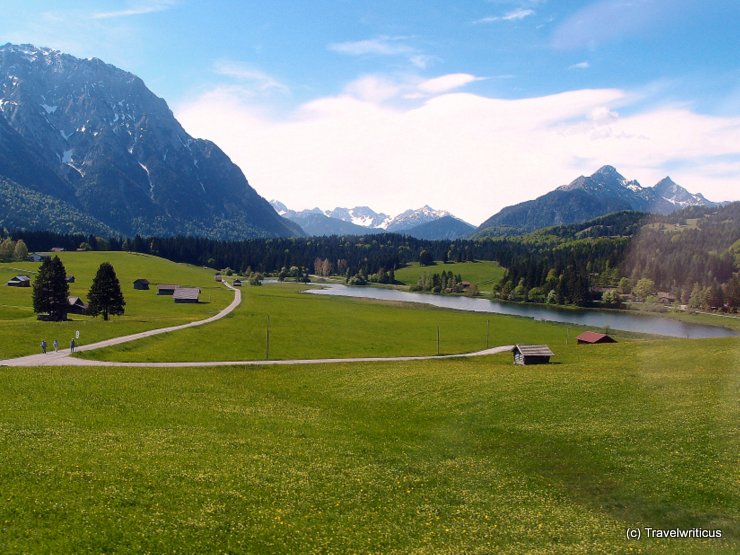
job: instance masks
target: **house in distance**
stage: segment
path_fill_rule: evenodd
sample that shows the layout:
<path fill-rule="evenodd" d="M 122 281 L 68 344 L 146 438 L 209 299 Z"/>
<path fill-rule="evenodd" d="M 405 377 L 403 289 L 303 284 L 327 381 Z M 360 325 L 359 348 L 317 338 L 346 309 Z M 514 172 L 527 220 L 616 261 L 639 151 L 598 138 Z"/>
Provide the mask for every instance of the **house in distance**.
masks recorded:
<path fill-rule="evenodd" d="M 146 279 L 144 278 L 140 278 L 138 279 L 137 279 L 133 282 L 133 286 L 135 290 L 149 290 L 149 286 L 150 282 Z"/>
<path fill-rule="evenodd" d="M 175 291 L 180 286 L 172 284 L 157 284 L 157 295 L 173 295 Z"/>
<path fill-rule="evenodd" d="M 514 357 L 514 364 L 521 365 L 544 364 L 548 364 L 551 358 L 554 354 L 547 345 L 515 345 L 512 350 Z"/>
<path fill-rule="evenodd" d="M 68 307 L 67 312 L 72 314 L 85 315 L 88 313 L 89 305 L 80 298 L 75 296 L 73 297 L 68 297 Z"/>
<path fill-rule="evenodd" d="M 179 303 L 198 303 L 201 290 L 196 287 L 180 287 L 175 290 L 173 296 L 174 302 Z"/>
<path fill-rule="evenodd" d="M 590 331 L 586 331 L 581 334 L 576 338 L 578 344 L 588 344 L 611 343 L 617 342 L 610 336 L 606 334 Z"/>
<path fill-rule="evenodd" d="M 7 282 L 6 283 L 7 286 L 20 287 L 30 287 L 31 283 L 30 277 L 25 275 L 16 275 Z"/>

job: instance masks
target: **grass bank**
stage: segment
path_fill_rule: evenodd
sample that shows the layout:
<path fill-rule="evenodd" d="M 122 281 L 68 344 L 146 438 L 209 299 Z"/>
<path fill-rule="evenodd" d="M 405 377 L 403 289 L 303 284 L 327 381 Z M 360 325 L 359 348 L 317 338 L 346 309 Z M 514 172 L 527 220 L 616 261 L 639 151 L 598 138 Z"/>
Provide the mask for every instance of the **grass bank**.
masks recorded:
<path fill-rule="evenodd" d="M 40 264 L 29 262 L 0 263 L 0 335 L 3 339 L 0 349 L 0 359 L 36 353 L 41 340 L 46 339 L 49 345 L 57 338 L 64 347 L 79 329 L 81 343 L 90 343 L 109 338 L 203 319 L 215 314 L 228 305 L 234 294 L 213 280 L 213 271 L 152 256 L 125 252 L 64 252 L 59 254 L 68 274 L 75 276 L 75 282 L 70 285 L 70 295 L 85 299 L 100 263 L 108 261 L 113 265 L 120 282 L 126 303 L 124 316 L 111 318 L 108 322 L 87 316 L 70 315 L 70 322 L 38 322 L 32 308 L 32 288 L 6 287 L 5 282 L 16 274 L 25 273 L 33 278 Z M 168 283 L 201 287 L 201 304 L 175 304 L 171 296 L 156 296 L 156 283 Z M 151 289 L 147 291 L 133 290 L 133 280 L 146 277 L 151 283 Z"/>
<path fill-rule="evenodd" d="M 395 271 L 396 280 L 406 285 L 415 285 L 422 273 L 432 274 L 451 271 L 455 275 L 460 274 L 463 280 L 477 284 L 481 290 L 490 292 L 493 285 L 503 277 L 505 270 L 495 261 L 483 261 L 445 264 L 440 261 L 432 266 L 422 266 L 416 262 Z"/>
<path fill-rule="evenodd" d="M 3 463 L 0 472 L 3 549 L 8 552 L 148 552 L 615 553 L 736 553 L 740 547 L 737 451 L 739 339 L 631 342 L 564 349 L 555 364 L 544 367 L 513 367 L 508 354 L 473 360 L 271 368 L 168 369 L 96 368 L 0 368 L 0 420 Z M 627 527 L 722 529 L 723 540 L 625 540 Z"/>
<path fill-rule="evenodd" d="M 98 360 L 120 360 L 132 362 L 233 360 L 264 360 L 267 353 L 267 319 L 271 320 L 269 359 L 298 359 L 434 355 L 438 353 L 437 332 L 439 328 L 439 354 L 450 354 L 477 351 L 491 346 L 519 343 L 548 343 L 554 350 L 573 342 L 582 328 L 501 315 L 457 311 L 410 303 L 390 303 L 383 301 L 303 294 L 307 286 L 284 283 L 242 288 L 243 302 L 231 315 L 205 327 L 183 330 L 105 349 L 81 353 L 83 357 Z M 631 335 L 617 332 L 616 336 L 619 341 Z"/>

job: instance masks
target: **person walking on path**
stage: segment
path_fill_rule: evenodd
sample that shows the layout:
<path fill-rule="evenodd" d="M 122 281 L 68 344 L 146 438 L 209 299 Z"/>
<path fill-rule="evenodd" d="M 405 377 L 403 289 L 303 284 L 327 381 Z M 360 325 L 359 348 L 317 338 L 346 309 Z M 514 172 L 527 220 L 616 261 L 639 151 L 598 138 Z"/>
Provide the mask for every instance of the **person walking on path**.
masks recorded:
<path fill-rule="evenodd" d="M 53 342 L 53 346 L 54 352 L 58 352 L 59 344 L 58 340 L 55 339 Z"/>
<path fill-rule="evenodd" d="M 73 337 L 70 342 L 70 352 L 73 353 L 75 352 L 75 341 Z"/>
<path fill-rule="evenodd" d="M 47 344 L 46 340 L 42 340 L 40 345 L 43 354 L 46 354 L 47 350 Z"/>

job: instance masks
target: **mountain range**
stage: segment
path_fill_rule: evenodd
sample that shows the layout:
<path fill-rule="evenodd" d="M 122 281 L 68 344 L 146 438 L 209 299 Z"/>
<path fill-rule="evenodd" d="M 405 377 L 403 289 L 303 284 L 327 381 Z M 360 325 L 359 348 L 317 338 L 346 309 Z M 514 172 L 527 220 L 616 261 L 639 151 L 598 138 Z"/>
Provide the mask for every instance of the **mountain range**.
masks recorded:
<path fill-rule="evenodd" d="M 280 201 L 272 199 L 271 204 L 279 214 L 298 224 L 309 235 L 355 235 L 385 233 L 399 233 L 422 239 L 443 239 L 452 240 L 468 236 L 475 231 L 475 227 L 443 210 L 436 210 L 426 205 L 418 209 L 409 209 L 394 217 L 377 212 L 366 206 L 347 208 L 338 207 L 331 210 L 323 210 L 316 208 L 299 211 L 290 210 Z"/>
<path fill-rule="evenodd" d="M 164 100 L 151 93 L 137 76 L 95 59 L 80 59 L 54 50 L 32 46 L 5 44 L 0 50 L 0 225 L 54 230 L 167 236 L 181 234 L 234 239 L 254 237 L 302 235 L 301 229 L 279 216 L 249 184 L 243 173 L 213 142 L 191 137 L 178 123 Z M 18 214 L 29 211 L 37 215 L 24 223 Z"/>
<path fill-rule="evenodd" d="M 653 187 L 643 187 L 635 180 L 628 180 L 613 167 L 606 164 L 589 177 L 581 176 L 571 182 L 535 199 L 504 208 L 481 224 L 476 232 L 476 236 L 520 235 L 536 229 L 549 226 L 582 222 L 613 212 L 631 210 L 649 213 L 666 214 L 688 206 L 717 206 L 699 194 L 692 194 L 666 176 Z"/>
<path fill-rule="evenodd" d="M 250 186 L 243 172 L 212 142 L 191 137 L 178 122 L 164 100 L 153 94 L 137 76 L 95 59 L 81 59 L 47 48 L 7 44 L 0 46 L 0 228 L 19 228 L 102 235 L 153 236 L 189 235 L 225 239 L 394 232 L 425 239 L 456 239 L 471 236 L 519 235 L 546 226 L 581 222 L 616 211 L 629 210 L 666 214 L 685 206 L 715 206 L 700 194 L 692 194 L 666 176 L 653 187 L 644 187 L 634 180 L 626 180 L 613 166 L 604 166 L 589 177 L 582 176 L 536 199 L 504 208 L 484 222 L 477 230 L 448 212 L 425 207 L 392 216 L 363 207 L 293 211 L 274 200 L 272 206 Z"/>

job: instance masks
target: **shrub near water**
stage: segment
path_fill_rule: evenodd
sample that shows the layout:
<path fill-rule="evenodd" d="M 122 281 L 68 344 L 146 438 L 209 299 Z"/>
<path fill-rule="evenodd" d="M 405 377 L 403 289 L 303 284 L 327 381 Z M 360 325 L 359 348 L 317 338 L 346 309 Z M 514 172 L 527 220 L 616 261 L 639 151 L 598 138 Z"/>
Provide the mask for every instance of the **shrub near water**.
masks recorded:
<path fill-rule="evenodd" d="M 0 397 L 3 452 L 0 480 L 4 501 L 0 506 L 4 549 L 10 552 L 438 552 L 445 553 L 536 552 L 613 553 L 640 551 L 655 553 L 736 553 L 738 549 L 737 426 L 737 339 L 662 341 L 572 348 L 548 367 L 512 367 L 509 354 L 475 360 L 264 368 L 183 369 L 111 368 L 0 369 Z M 723 529 L 724 540 L 677 540 L 626 542 L 625 529 L 636 526 Z"/>

